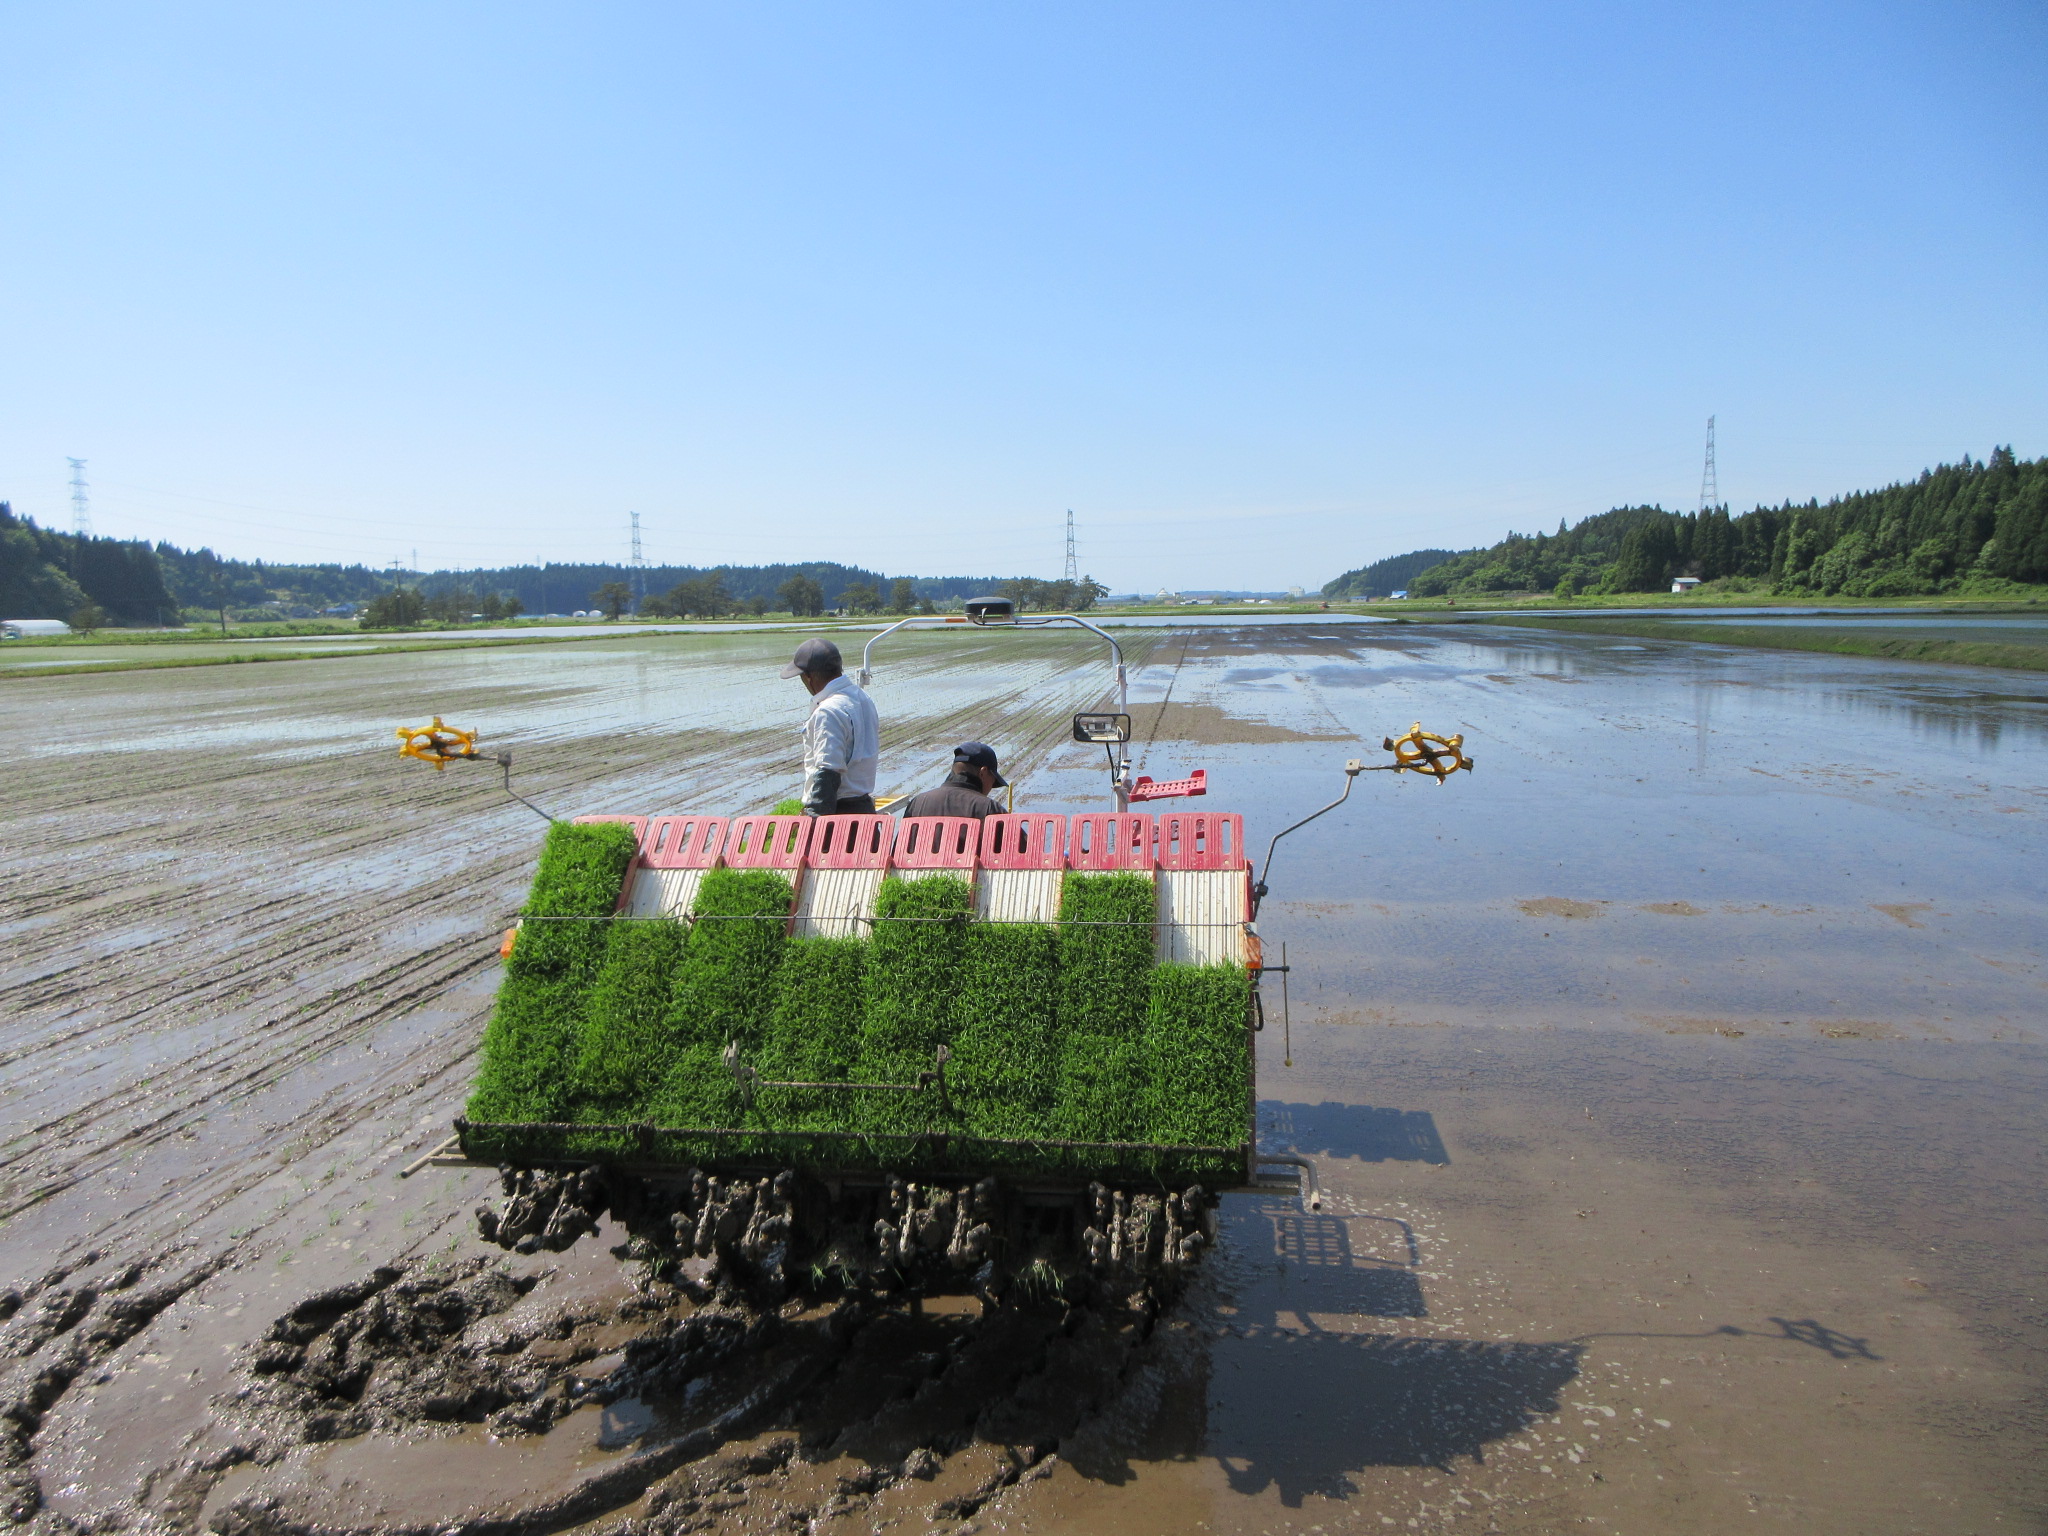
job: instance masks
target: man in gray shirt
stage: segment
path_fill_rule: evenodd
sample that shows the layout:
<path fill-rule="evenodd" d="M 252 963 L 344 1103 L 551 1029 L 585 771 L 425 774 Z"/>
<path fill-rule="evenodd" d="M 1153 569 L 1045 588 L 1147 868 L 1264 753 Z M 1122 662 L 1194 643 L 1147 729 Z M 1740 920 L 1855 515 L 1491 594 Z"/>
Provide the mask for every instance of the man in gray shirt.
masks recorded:
<path fill-rule="evenodd" d="M 909 798 L 902 813 L 907 817 L 932 816 L 971 817 L 978 820 L 1004 811 L 1004 806 L 991 797 L 993 789 L 1005 786 L 1006 782 L 999 774 L 996 753 L 984 743 L 970 742 L 955 748 L 952 773 L 942 785 Z"/>

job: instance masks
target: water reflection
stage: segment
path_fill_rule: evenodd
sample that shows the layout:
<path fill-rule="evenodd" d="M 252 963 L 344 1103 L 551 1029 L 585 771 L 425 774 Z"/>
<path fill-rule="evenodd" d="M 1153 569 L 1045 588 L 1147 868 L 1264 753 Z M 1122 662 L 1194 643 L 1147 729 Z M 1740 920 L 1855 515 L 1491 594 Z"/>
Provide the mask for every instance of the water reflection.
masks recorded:
<path fill-rule="evenodd" d="M 1470 634 L 1458 637 L 1474 654 L 1470 669 L 1578 682 L 1607 681 L 1630 688 L 1683 686 L 1694 691 L 1693 716 L 1699 716 L 1706 687 L 1747 690 L 1757 699 L 1749 708 L 1822 713 L 1860 724 L 1877 719 L 1899 719 L 1920 739 L 1992 753 L 2007 744 L 2035 746 L 2048 741 L 2048 679 L 2037 683 L 2025 675 L 1822 654 L 1720 649 L 1677 640 L 1628 647 L 1606 638 L 1560 634 L 1553 643 L 1533 643 L 1518 636 L 1492 643 Z"/>

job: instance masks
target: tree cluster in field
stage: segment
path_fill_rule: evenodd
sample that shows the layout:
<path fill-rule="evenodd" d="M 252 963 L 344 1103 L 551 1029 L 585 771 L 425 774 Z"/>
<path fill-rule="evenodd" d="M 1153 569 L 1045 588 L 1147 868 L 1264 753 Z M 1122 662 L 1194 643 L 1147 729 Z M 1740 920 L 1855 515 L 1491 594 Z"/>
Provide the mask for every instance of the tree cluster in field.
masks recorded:
<path fill-rule="evenodd" d="M 1709 590 L 1871 598 L 1951 593 L 1992 595 L 2015 586 L 2048 583 L 2048 459 L 2021 461 L 2001 446 L 1984 462 L 1969 459 L 1928 471 L 1912 482 L 1800 506 L 1761 507 L 1732 517 L 1725 507 L 1678 515 L 1654 506 L 1616 509 L 1546 535 L 1512 534 L 1499 545 L 1449 557 L 1413 574 L 1405 584 L 1411 598 L 1535 592 L 1569 596 L 1668 590 L 1674 577 L 1697 576 Z M 1379 596 L 1372 574 L 1398 562 L 1384 562 L 1338 578 L 1323 589 L 1327 597 Z"/>
<path fill-rule="evenodd" d="M 801 619 L 838 611 L 886 612 L 896 608 L 917 611 L 922 603 L 951 607 L 967 596 L 994 590 L 1001 578 L 994 576 L 889 576 L 873 570 L 822 561 L 743 566 L 650 566 L 638 571 L 621 565 L 560 563 L 540 568 L 532 565 L 466 573 L 442 573 L 420 579 L 425 590 L 446 579 L 518 594 L 530 612 L 562 611 L 588 605 L 592 594 L 615 581 L 647 595 L 636 607 L 628 597 L 624 609 L 654 616 L 716 618 L 751 612 L 788 612 Z"/>
<path fill-rule="evenodd" d="M 1155 888 L 1138 874 L 1067 875 L 1057 925 L 978 922 L 971 885 L 951 875 L 884 881 L 869 939 L 786 938 L 793 888 L 779 873 L 720 869 L 705 873 L 688 925 L 668 920 L 584 921 L 615 900 L 632 850 L 631 832 L 614 823 L 552 828 L 486 1039 L 469 1118 L 494 1124 L 538 1122 L 750 1130 L 775 1138 L 780 1156 L 800 1158 L 805 1134 L 828 1132 L 907 1136 L 928 1132 L 1017 1143 L 1049 1140 L 1233 1148 L 1244 1144 L 1249 1116 L 1248 975 L 1238 966 L 1159 965 L 1154 958 Z M 766 1084 L 909 1084 L 933 1069 L 939 1047 L 949 1050 L 945 1095 Z M 1074 1165 L 1075 1153 L 1010 1151 L 1008 1167 Z M 734 1042 L 764 1086 L 743 1092 L 722 1054 Z"/>
<path fill-rule="evenodd" d="M 1085 576 L 1078 581 L 1017 578 L 1000 583 L 996 589 L 999 594 L 1010 599 L 1019 611 L 1082 612 L 1094 608 L 1099 600 L 1108 595 L 1109 589 L 1091 576 Z"/>
<path fill-rule="evenodd" d="M 459 623 L 477 619 L 498 621 L 516 617 L 525 611 L 520 599 L 495 592 L 476 593 L 461 587 L 447 587 L 426 595 L 413 586 L 399 586 L 372 598 L 360 616 L 362 625 L 369 628 L 405 628 L 431 623 Z"/>

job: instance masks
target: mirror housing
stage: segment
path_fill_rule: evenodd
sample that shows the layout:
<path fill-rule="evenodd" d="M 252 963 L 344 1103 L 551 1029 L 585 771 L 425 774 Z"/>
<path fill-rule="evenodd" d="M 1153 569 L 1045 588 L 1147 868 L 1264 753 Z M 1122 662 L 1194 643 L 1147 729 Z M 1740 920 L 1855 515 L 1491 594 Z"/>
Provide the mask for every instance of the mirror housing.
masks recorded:
<path fill-rule="evenodd" d="M 1072 717 L 1072 739 L 1077 742 L 1093 744 L 1118 745 L 1129 742 L 1131 735 L 1131 716 L 1121 713 L 1078 713 Z"/>

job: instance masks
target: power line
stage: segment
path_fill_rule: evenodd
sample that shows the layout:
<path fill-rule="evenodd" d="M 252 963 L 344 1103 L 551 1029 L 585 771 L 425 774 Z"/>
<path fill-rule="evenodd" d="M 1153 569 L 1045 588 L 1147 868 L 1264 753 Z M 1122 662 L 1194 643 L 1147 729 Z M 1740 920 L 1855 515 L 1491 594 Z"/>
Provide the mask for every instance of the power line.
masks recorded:
<path fill-rule="evenodd" d="M 81 537 L 91 537 L 93 532 L 90 515 L 86 481 L 83 472 L 87 460 L 67 457 L 67 461 L 71 467 L 70 494 L 74 535 Z"/>
<path fill-rule="evenodd" d="M 1078 572 L 1074 515 L 1072 510 L 1068 509 L 1066 515 L 1064 579 L 1070 584 L 1078 582 Z"/>
<path fill-rule="evenodd" d="M 1699 510 L 1703 513 L 1720 504 L 1717 481 L 1715 438 L 1715 417 L 1710 415 L 1707 422 L 1706 442 Z"/>

